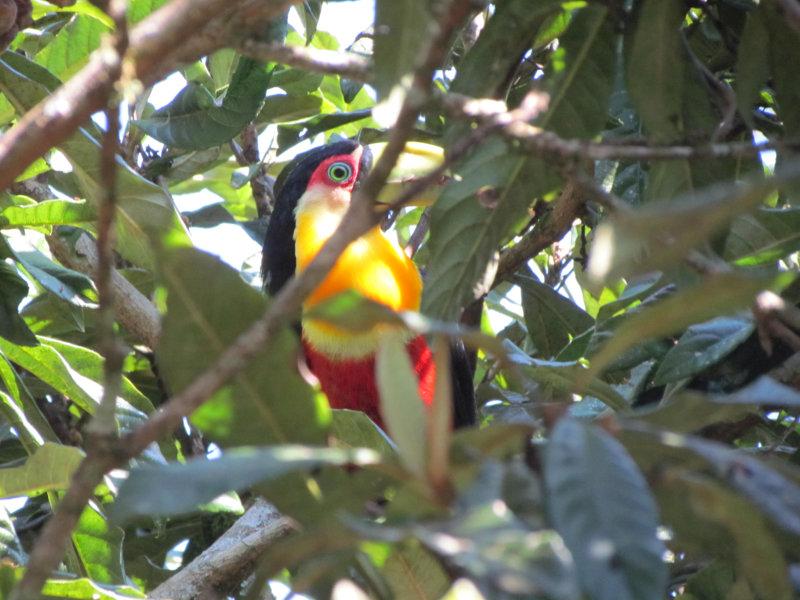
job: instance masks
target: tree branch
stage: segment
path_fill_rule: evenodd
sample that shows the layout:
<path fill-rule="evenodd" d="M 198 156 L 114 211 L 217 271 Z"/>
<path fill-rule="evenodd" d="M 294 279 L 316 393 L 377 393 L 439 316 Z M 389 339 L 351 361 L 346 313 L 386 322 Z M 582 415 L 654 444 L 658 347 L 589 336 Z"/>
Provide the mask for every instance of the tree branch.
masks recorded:
<path fill-rule="evenodd" d="M 199 597 L 204 591 L 222 586 L 249 570 L 263 550 L 277 540 L 292 531 L 292 522 L 260 497 L 231 528 L 191 562 L 151 592 L 148 597 L 154 600 L 162 600 Z"/>
<path fill-rule="evenodd" d="M 345 53 L 309 47 L 262 42 L 255 40 L 245 40 L 236 46 L 236 50 L 243 55 L 258 60 L 269 62 L 275 62 L 301 69 L 318 73 L 339 75 L 355 81 L 369 82 L 371 78 L 371 62 L 358 54 Z"/>
<path fill-rule="evenodd" d="M 192 61 L 252 32 L 257 31 L 299 0 L 276 0 L 269 2 L 254 0 L 173 0 L 143 21 L 131 31 L 129 48 L 123 63 L 123 84 L 149 86 L 181 64 Z M 7 188 L 28 165 L 52 147 L 65 140 L 94 113 L 103 108 L 114 83 L 112 57 L 101 49 L 94 52 L 85 67 L 22 117 L 17 124 L 0 137 L 0 190 Z M 188 40 L 184 45 L 175 40 Z"/>
<path fill-rule="evenodd" d="M 585 197 L 579 184 L 570 179 L 565 185 L 559 196 L 548 209 L 548 211 L 529 233 L 525 235 L 512 247 L 501 254 L 499 264 L 491 287 L 494 288 L 517 271 L 531 258 L 547 248 L 552 244 L 564 237 L 571 228 L 574 221 L 579 216 L 585 205 Z"/>
<path fill-rule="evenodd" d="M 136 337 L 152 348 L 156 348 L 160 327 L 160 315 L 152 302 L 118 272 L 112 272 L 111 277 L 111 284 L 116 301 L 117 317 L 122 325 Z M 65 266 L 88 275 L 95 273 L 98 265 L 98 258 L 96 245 L 89 235 L 83 232 L 73 246 L 56 232 L 47 237 L 48 246 L 54 257 Z"/>
<path fill-rule="evenodd" d="M 97 330 L 98 334 L 98 345 L 103 358 L 104 384 L 100 404 L 86 430 L 89 434 L 116 436 L 116 403 L 122 380 L 122 370 L 126 351 L 115 333 L 116 312 L 112 277 L 115 271 L 114 242 L 114 227 L 117 205 L 117 155 L 119 144 L 120 121 L 118 99 L 112 94 L 105 111 L 106 127 L 103 135 L 100 166 L 103 191 L 98 213 L 97 232 L 97 244 L 98 263 L 94 276 L 99 299 Z M 105 8 L 115 24 L 114 35 L 103 40 L 103 44 L 116 59 L 110 77 L 116 80 L 121 76 L 122 59 L 128 43 L 128 35 L 126 13 L 126 0 L 110 0 Z"/>

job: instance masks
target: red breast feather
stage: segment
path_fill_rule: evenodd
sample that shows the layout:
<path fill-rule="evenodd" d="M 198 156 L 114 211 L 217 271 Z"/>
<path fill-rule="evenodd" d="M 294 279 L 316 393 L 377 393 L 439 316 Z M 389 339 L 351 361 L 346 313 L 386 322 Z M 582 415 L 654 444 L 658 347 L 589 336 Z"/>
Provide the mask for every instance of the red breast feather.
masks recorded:
<path fill-rule="evenodd" d="M 384 427 L 380 412 L 380 405 L 375 376 L 375 356 L 371 355 L 362 358 L 335 360 L 319 352 L 305 340 L 303 344 L 308 366 L 318 379 L 322 389 L 327 395 L 331 408 L 363 411 L 380 426 Z M 424 337 L 418 336 L 411 340 L 406 346 L 418 380 L 418 392 L 425 405 L 430 405 L 433 398 L 436 373 L 435 364 L 432 353 Z"/>

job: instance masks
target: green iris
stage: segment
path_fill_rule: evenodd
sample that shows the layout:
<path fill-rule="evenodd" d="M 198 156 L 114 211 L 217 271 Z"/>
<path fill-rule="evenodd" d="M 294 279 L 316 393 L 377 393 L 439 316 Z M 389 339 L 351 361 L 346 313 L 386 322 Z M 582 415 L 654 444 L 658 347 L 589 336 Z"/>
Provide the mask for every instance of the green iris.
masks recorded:
<path fill-rule="evenodd" d="M 328 169 L 328 176 L 330 180 L 337 183 L 341 183 L 346 181 L 352 176 L 352 168 L 348 163 L 342 162 L 335 162 L 330 165 Z"/>

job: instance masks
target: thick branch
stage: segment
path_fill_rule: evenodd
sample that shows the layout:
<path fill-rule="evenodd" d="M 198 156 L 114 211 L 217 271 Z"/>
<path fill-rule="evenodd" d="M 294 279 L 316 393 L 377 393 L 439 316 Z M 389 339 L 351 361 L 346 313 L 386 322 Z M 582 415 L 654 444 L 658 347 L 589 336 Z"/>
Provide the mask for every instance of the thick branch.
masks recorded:
<path fill-rule="evenodd" d="M 250 570 L 258 557 L 264 549 L 291 531 L 291 522 L 265 501 L 258 498 L 253 506 L 221 537 L 185 567 L 150 593 L 148 597 L 154 600 L 162 600 L 185 598 L 198 598 L 204 592 L 227 583 Z"/>
<path fill-rule="evenodd" d="M 530 232 L 524 236 L 512 247 L 501 254 L 499 265 L 492 286 L 496 286 L 520 269 L 527 261 L 562 238 L 569 232 L 575 219 L 579 216 L 584 206 L 585 198 L 579 185 L 573 181 L 568 181 L 565 185 L 558 198 L 553 202 L 548 211 L 539 221 Z"/>
<path fill-rule="evenodd" d="M 292 4 L 300 0 L 277 0 L 270 2 L 257 2 L 253 0 L 173 0 L 131 30 L 130 42 L 123 69 L 123 82 L 140 81 L 142 85 L 149 86 L 181 64 L 194 60 L 254 31 L 258 31 L 270 20 L 281 14 Z M 104 107 L 114 82 L 112 57 L 101 49 L 94 52 L 84 68 L 52 94 L 28 112 L 0 138 L 0 190 L 7 188 L 32 161 L 67 138 L 93 114 Z"/>
<path fill-rule="evenodd" d="M 154 305 L 126 279 L 115 271 L 110 278 L 116 300 L 117 317 L 125 328 L 151 348 L 156 348 L 160 327 L 160 316 Z M 49 248 L 55 258 L 64 265 L 90 276 L 97 270 L 98 258 L 95 242 L 86 234 L 82 234 L 75 243 L 74 247 L 56 233 L 47 237 Z"/>

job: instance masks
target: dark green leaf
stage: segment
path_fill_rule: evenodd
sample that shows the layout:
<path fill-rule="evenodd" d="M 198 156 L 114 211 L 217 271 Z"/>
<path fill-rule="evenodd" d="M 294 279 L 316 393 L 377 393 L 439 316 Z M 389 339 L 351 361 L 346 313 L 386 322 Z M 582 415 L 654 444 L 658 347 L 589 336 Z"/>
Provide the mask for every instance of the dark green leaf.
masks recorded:
<path fill-rule="evenodd" d="M 644 0 L 637 5 L 639 12 L 628 55 L 627 80 L 631 97 L 645 126 L 653 136 L 661 140 L 669 140 L 678 137 L 682 108 L 682 99 L 686 54 L 682 44 L 679 28 L 686 12 L 686 5 L 680 0 Z"/>
<path fill-rule="evenodd" d="M 96 294 L 92 280 L 82 273 L 64 267 L 53 261 L 37 250 L 31 251 L 15 252 L 15 256 L 31 277 L 46 289 L 60 298 L 77 306 L 93 306 L 96 299 Z"/>
<path fill-rule="evenodd" d="M 388 558 L 382 568 L 382 572 L 396 598 L 400 598 L 412 600 L 432 600 L 441 598 L 448 587 L 450 581 L 447 574 L 437 560 L 425 549 L 416 545 L 396 549 Z"/>
<path fill-rule="evenodd" d="M 407 0 L 403 2 L 392 0 L 377 0 L 375 7 L 375 36 L 374 43 L 375 85 L 379 99 L 385 99 L 394 87 L 401 83 L 404 76 L 411 72 L 416 65 L 420 48 L 420 31 L 425 31 L 430 25 L 431 17 L 428 0 Z"/>
<path fill-rule="evenodd" d="M 594 600 L 660 600 L 664 597 L 667 581 L 667 569 L 662 557 L 666 549 L 656 534 L 659 516 L 645 479 L 622 445 L 601 429 L 563 417 L 552 432 L 545 456 L 545 478 L 549 510 L 555 525 L 575 559 L 578 576 L 585 593 Z"/>
<path fill-rule="evenodd" d="M 564 395 L 573 394 L 576 381 L 581 380 L 588 377 L 587 369 L 577 361 L 563 362 L 542 360 L 532 358 L 508 340 L 504 340 L 503 344 L 509 360 L 522 367 L 522 374 L 549 390 Z M 622 395 L 615 391 L 613 387 L 598 379 L 591 379 L 584 392 L 599 399 L 609 407 L 617 411 L 623 412 L 629 409 L 629 404 Z M 513 371 L 508 374 L 513 377 Z"/>
<path fill-rule="evenodd" d="M 765 180 L 751 179 L 748 183 L 735 185 L 728 183 L 714 186 L 669 202 L 662 202 L 625 214 L 618 214 L 606 220 L 597 228 L 587 274 L 598 282 L 612 282 L 620 277 L 662 269 L 672 266 L 726 225 L 736 216 L 754 209 L 774 188 L 800 179 L 800 162 L 774 178 Z"/>
<path fill-rule="evenodd" d="M 690 327 L 664 357 L 653 379 L 654 385 L 660 385 L 690 377 L 719 362 L 739 346 L 751 335 L 755 328 L 752 317 L 721 317 L 711 321 Z"/>
<path fill-rule="evenodd" d="M 769 34 L 762 10 L 749 12 L 742 34 L 738 49 L 736 69 L 736 93 L 737 105 L 739 112 L 746 122 L 754 127 L 753 112 L 755 104 L 759 101 L 761 90 L 766 83 L 769 76 Z"/>
<path fill-rule="evenodd" d="M 753 213 L 737 217 L 732 223 L 725 242 L 723 257 L 740 265 L 756 265 L 772 263 L 800 249 L 800 209 L 794 208 L 778 209 L 760 208 Z"/>
<path fill-rule="evenodd" d="M 781 288 L 793 279 L 793 274 L 786 273 L 776 276 L 748 276 L 733 272 L 710 276 L 698 284 L 673 295 L 626 318 L 605 344 L 591 359 L 591 366 L 585 377 L 599 373 L 615 358 L 636 344 L 644 341 L 677 333 L 687 326 L 719 316 L 736 312 L 749 306 L 758 292 L 775 286 Z"/>
<path fill-rule="evenodd" d="M 16 344 L 31 345 L 37 344 L 36 338 L 20 315 L 18 309 L 19 305 L 28 293 L 28 285 L 18 274 L 14 267 L 0 260 L 0 336 Z"/>
<path fill-rule="evenodd" d="M 617 34 L 608 9 L 598 4 L 590 4 L 576 12 L 565 34 L 561 36 L 558 48 L 551 57 L 548 71 L 543 79 L 545 89 L 550 95 L 549 109 L 537 122 L 564 137 L 585 138 L 592 136 L 601 129 L 607 120 L 608 104 L 612 90 L 615 68 L 615 49 Z"/>
<path fill-rule="evenodd" d="M 159 466 L 148 466 L 132 470 L 130 476 L 122 485 L 111 512 L 113 519 L 119 523 L 139 516 L 174 515 L 190 511 L 228 491 L 247 488 L 259 483 L 275 479 L 291 472 L 317 468 L 323 465 L 366 465 L 378 463 L 381 456 L 367 449 L 350 450 L 301 446 L 277 446 L 268 448 L 244 448 L 228 451 L 219 458 L 213 460 L 197 459 L 184 464 L 175 463 Z"/>
<path fill-rule="evenodd" d="M 225 143 L 239 133 L 243 127 L 253 120 L 261 109 L 270 79 L 270 75 L 262 64 L 246 58 L 241 58 L 221 105 L 217 105 L 213 96 L 203 87 L 198 84 L 189 83 L 170 104 L 157 111 L 147 118 L 136 121 L 137 125 L 152 137 L 168 145 L 191 150 L 200 150 Z"/>
<path fill-rule="evenodd" d="M 592 327 L 594 320 L 573 302 L 550 287 L 531 277 L 518 276 L 514 280 L 522 289 L 522 305 L 528 332 L 537 350 L 537 354 L 545 358 L 553 357 L 569 343 L 570 339 Z"/>
<path fill-rule="evenodd" d="M 220 354 L 248 327 L 261 316 L 267 305 L 266 298 L 243 281 L 238 273 L 211 256 L 192 249 L 175 249 L 165 254 L 161 274 L 168 293 L 167 308 L 158 350 L 159 366 L 171 390 L 178 393 L 216 361 Z M 273 442 L 320 442 L 330 419 L 328 410 L 315 401 L 312 391 L 297 372 L 296 361 L 299 345 L 293 332 L 288 327 L 275 333 L 271 343 L 256 354 L 247 368 L 228 386 L 219 391 L 192 416 L 193 422 L 216 440 L 228 445 Z"/>

